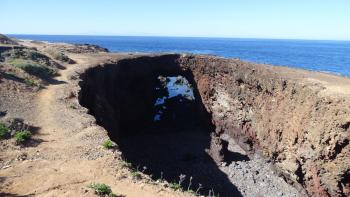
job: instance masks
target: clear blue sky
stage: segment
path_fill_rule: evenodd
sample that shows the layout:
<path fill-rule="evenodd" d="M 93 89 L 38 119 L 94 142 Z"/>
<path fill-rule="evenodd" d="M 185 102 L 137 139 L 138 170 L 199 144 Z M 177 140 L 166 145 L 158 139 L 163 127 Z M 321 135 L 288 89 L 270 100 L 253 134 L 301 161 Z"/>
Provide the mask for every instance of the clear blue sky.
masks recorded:
<path fill-rule="evenodd" d="M 27 34 L 110 35 L 134 35 L 143 36 L 147 35 L 162 36 L 181 36 L 259 38 L 321 39 L 342 40 L 350 40 L 350 0 L 84 0 L 0 0 L 0 32 L 8 34 Z"/>

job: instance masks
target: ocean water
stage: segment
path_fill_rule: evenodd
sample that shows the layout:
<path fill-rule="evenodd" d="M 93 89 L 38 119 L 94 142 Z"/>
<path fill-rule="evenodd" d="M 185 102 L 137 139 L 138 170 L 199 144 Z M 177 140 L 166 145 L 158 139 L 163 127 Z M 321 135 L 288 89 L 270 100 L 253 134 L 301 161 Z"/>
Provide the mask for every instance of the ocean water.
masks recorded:
<path fill-rule="evenodd" d="M 186 99 L 187 100 L 195 100 L 194 94 L 189 82 L 188 81 L 185 77 L 181 76 L 177 76 L 163 77 L 159 76 L 158 78 L 160 82 L 165 82 L 166 84 L 164 85 L 167 92 L 168 96 L 158 97 L 154 105 L 160 107 L 157 111 L 154 117 L 154 121 L 160 121 L 162 117 L 163 111 L 166 110 L 166 106 L 164 105 L 167 100 L 171 98 L 179 96 Z M 182 102 L 182 99 L 180 99 L 180 102 Z"/>
<path fill-rule="evenodd" d="M 286 40 L 264 39 L 246 39 L 224 38 L 194 38 L 172 37 L 143 37 L 121 36 L 70 36 L 36 35 L 8 35 L 14 37 L 21 39 L 28 39 L 55 42 L 80 43 L 86 43 L 99 45 L 108 49 L 113 52 L 168 52 L 204 54 L 208 54 L 231 58 L 239 58 L 245 61 L 261 63 L 299 68 L 310 70 L 332 73 L 350 77 L 350 41 L 324 41 L 302 40 Z"/>

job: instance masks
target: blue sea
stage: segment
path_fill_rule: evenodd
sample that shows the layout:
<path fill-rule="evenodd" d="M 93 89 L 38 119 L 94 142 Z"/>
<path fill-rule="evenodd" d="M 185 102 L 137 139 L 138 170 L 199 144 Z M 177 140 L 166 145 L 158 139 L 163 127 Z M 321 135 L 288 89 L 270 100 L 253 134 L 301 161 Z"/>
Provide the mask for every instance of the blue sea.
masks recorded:
<path fill-rule="evenodd" d="M 106 48 L 113 52 L 168 52 L 204 54 L 209 54 L 231 58 L 239 58 L 246 61 L 299 68 L 310 70 L 332 73 L 350 77 L 350 41 L 325 41 L 303 40 L 255 39 L 219 38 L 204 38 L 170 37 L 147 37 L 125 36 L 77 36 L 43 35 L 8 35 L 14 37 L 21 39 L 28 39 L 55 42 L 78 43 L 85 43 L 98 45 Z"/>

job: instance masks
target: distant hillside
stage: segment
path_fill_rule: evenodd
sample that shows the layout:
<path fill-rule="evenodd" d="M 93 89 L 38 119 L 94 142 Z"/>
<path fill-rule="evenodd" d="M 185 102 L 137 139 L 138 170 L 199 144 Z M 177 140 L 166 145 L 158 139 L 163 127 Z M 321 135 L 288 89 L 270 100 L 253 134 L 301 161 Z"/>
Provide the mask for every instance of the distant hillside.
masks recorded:
<path fill-rule="evenodd" d="M 18 43 L 13 40 L 2 34 L 0 34 L 0 44 L 6 44 L 13 45 L 17 45 Z"/>

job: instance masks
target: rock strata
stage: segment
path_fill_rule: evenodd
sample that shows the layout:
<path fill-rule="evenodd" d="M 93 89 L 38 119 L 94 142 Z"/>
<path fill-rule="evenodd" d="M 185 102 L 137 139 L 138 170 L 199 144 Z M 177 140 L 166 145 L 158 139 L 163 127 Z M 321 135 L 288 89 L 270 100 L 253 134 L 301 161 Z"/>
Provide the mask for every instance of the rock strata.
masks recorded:
<path fill-rule="evenodd" d="M 237 60 L 203 56 L 187 56 L 179 59 L 180 64 L 184 68 L 192 71 L 205 107 L 212 115 L 212 120 L 216 128 L 216 132 L 220 134 L 225 133 L 236 139 L 246 151 L 262 150 L 266 157 L 271 159 L 286 177 L 294 182 L 302 185 L 311 196 L 349 196 L 350 182 L 350 147 L 349 143 L 350 135 L 350 103 L 348 86 L 336 94 L 330 92 L 334 90 L 330 85 L 329 78 L 336 80 L 329 76 L 320 74 L 317 82 L 311 74 L 303 70 L 303 75 L 296 75 L 297 71 L 293 71 L 286 69 L 279 72 L 278 68 L 242 62 Z M 342 78 L 344 84 L 349 84 L 349 79 Z"/>

